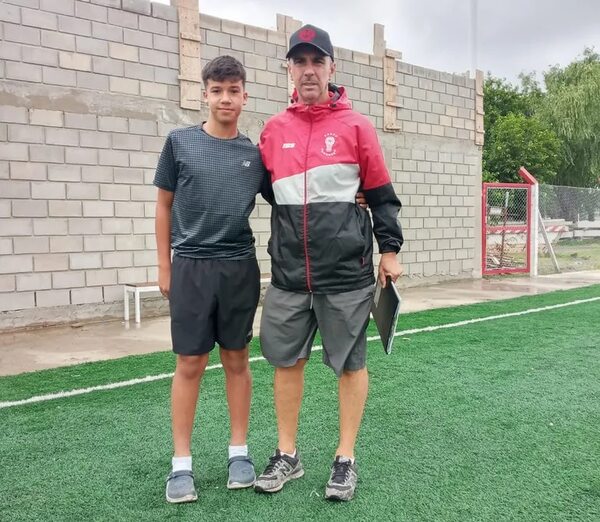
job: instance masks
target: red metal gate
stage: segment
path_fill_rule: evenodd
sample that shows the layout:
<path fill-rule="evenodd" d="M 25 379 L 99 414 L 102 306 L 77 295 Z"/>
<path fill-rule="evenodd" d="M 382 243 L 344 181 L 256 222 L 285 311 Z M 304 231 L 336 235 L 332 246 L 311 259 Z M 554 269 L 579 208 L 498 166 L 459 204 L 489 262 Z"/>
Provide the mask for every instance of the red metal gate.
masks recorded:
<path fill-rule="evenodd" d="M 532 200 L 531 185 L 527 184 L 507 183 L 483 183 L 482 224 L 482 273 L 486 275 L 512 273 L 529 273 L 531 268 L 531 258 L 530 239 L 532 231 Z"/>

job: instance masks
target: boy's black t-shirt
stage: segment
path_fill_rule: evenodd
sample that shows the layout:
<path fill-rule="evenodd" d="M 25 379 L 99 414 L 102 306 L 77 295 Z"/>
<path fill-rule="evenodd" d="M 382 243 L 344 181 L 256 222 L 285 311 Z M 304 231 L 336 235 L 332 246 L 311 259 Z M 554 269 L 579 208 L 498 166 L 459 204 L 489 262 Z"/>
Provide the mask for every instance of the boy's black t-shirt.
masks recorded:
<path fill-rule="evenodd" d="M 171 228 L 171 245 L 175 254 L 187 257 L 207 258 L 245 259 L 255 257 L 254 239 L 248 219 L 255 205 L 255 195 L 260 192 L 267 195 L 269 180 L 257 147 L 243 134 L 231 139 L 221 139 L 210 136 L 199 125 L 170 131 L 159 160 L 154 180 L 155 186 L 174 193 Z"/>

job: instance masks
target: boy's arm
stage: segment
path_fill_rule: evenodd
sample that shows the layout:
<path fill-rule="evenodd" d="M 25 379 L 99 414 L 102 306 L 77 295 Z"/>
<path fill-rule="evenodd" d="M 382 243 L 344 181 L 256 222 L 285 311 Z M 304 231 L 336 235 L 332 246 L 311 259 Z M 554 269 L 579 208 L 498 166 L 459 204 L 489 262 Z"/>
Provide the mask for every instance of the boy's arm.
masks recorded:
<path fill-rule="evenodd" d="M 159 187 L 156 207 L 155 230 L 156 236 L 158 260 L 158 281 L 160 290 L 163 295 L 168 298 L 169 296 L 171 273 L 171 211 L 174 197 L 174 193 Z"/>

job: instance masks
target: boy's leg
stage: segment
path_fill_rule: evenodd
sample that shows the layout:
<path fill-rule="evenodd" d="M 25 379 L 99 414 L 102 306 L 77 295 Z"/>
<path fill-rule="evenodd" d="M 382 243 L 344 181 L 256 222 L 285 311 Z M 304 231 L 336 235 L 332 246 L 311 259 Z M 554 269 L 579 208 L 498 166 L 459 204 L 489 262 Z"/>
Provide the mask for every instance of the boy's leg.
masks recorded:
<path fill-rule="evenodd" d="M 221 360 L 225 372 L 226 386 L 226 392 L 230 418 L 231 432 L 230 445 L 235 446 L 245 445 L 247 441 L 247 437 L 252 388 L 252 381 L 248 359 L 248 347 L 241 350 L 228 350 L 221 347 L 220 354 Z"/>
<path fill-rule="evenodd" d="M 227 398 L 230 418 L 231 434 L 229 449 L 228 474 L 227 489 L 240 489 L 250 487 L 254 484 L 256 477 L 252 461 L 248 454 L 247 438 L 252 387 L 252 382 L 248 358 L 248 347 L 240 350 L 230 350 L 221 348 L 220 355 L 225 373 Z"/>
<path fill-rule="evenodd" d="M 214 321 L 215 295 L 213 264 L 208 260 L 185 258 L 175 255 L 172 266 L 170 295 L 171 329 L 173 350 L 177 356 L 176 367 L 172 385 L 171 398 L 172 428 L 174 447 L 173 468 L 167 479 L 166 497 L 168 502 L 177 503 L 195 501 L 197 497 L 192 469 L 191 438 L 200 383 L 208 361 L 209 353 L 215 345 Z"/>
<path fill-rule="evenodd" d="M 227 488 L 238 489 L 253 486 L 256 477 L 253 464 L 248 454 L 247 438 L 252 387 L 252 382 L 248 358 L 248 344 L 253 336 L 252 328 L 260 294 L 260 272 L 256 258 L 243 260 L 220 260 L 219 267 L 216 325 L 217 341 L 221 347 L 220 354 L 226 377 L 226 392 L 229 410 L 231 433 L 229 452 Z"/>
<path fill-rule="evenodd" d="M 197 356 L 178 355 L 172 384 L 171 405 L 174 452 L 175 457 L 191 456 L 191 438 L 199 390 L 199 386 L 209 358 L 209 353 Z"/>
<path fill-rule="evenodd" d="M 246 259 L 242 260 L 221 260 L 218 265 L 218 283 L 216 325 L 216 337 L 220 348 L 220 355 L 226 378 L 226 389 L 231 425 L 231 446 L 245 445 L 248 429 L 252 382 L 248 359 L 248 344 L 252 338 L 254 319 L 260 295 L 260 272 L 256 259 Z"/>

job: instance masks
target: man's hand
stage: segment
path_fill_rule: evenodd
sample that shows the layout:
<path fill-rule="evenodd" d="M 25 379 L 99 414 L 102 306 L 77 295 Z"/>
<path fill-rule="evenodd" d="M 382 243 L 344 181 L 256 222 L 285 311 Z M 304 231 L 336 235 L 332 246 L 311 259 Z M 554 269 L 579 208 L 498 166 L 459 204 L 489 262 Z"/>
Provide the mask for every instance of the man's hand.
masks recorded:
<path fill-rule="evenodd" d="M 171 265 L 163 267 L 159 267 L 158 274 L 158 282 L 160 291 L 164 297 L 169 298 L 170 285 L 171 273 Z"/>
<path fill-rule="evenodd" d="M 358 204 L 361 208 L 366 209 L 368 209 L 368 205 L 365 197 L 363 192 L 358 191 L 355 197 L 356 204 Z"/>
<path fill-rule="evenodd" d="M 388 275 L 394 283 L 403 274 L 403 266 L 397 261 L 396 253 L 392 252 L 382 253 L 380 260 L 378 274 L 378 280 L 382 287 L 385 288 L 387 281 Z"/>

